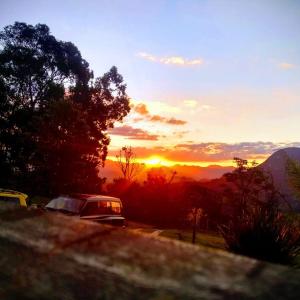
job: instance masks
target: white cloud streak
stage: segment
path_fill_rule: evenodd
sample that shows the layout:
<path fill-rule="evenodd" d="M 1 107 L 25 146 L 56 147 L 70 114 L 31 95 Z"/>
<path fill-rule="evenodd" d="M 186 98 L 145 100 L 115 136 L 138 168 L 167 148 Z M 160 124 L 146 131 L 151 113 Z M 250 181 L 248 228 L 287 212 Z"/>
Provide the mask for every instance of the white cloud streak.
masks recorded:
<path fill-rule="evenodd" d="M 172 65 L 184 67 L 188 66 L 192 66 L 201 65 L 204 63 L 203 59 L 199 58 L 193 59 L 189 59 L 179 56 L 174 56 L 160 57 L 144 52 L 138 52 L 137 56 L 143 59 L 157 63 L 160 63 L 166 65 Z"/>

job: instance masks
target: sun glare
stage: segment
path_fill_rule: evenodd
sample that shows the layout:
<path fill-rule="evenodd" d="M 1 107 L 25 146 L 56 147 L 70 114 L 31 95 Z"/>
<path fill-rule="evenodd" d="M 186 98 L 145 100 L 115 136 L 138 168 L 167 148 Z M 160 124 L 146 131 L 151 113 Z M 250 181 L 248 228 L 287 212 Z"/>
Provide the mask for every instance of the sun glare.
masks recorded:
<path fill-rule="evenodd" d="M 152 156 L 144 160 L 144 162 L 146 166 L 148 166 L 147 165 L 152 167 L 155 166 L 172 166 L 173 164 L 173 163 L 167 160 L 162 157 L 158 156 Z"/>

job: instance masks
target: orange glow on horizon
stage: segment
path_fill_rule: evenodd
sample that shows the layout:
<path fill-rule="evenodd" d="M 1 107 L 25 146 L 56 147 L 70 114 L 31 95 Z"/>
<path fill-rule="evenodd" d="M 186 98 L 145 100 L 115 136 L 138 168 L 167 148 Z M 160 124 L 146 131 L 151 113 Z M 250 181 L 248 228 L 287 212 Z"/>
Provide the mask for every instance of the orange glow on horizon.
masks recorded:
<path fill-rule="evenodd" d="M 136 157 L 135 162 L 141 164 L 145 164 L 146 167 L 165 167 L 184 166 L 188 166 L 203 167 L 216 166 L 227 167 L 234 166 L 235 168 L 235 164 L 232 159 L 228 160 L 212 161 L 175 161 L 169 160 L 161 156 L 158 155 L 154 155 L 147 158 L 137 158 Z M 117 161 L 117 158 L 114 156 L 108 156 L 107 159 L 113 161 Z M 259 164 L 263 162 L 266 159 L 256 159 L 255 161 Z"/>

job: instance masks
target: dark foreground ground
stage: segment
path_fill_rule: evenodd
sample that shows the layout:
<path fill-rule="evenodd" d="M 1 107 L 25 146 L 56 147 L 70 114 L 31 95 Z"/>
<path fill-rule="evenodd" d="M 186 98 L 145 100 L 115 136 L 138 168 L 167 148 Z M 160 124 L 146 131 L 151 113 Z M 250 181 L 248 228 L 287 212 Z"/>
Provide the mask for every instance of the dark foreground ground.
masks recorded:
<path fill-rule="evenodd" d="M 140 299 L 283 299 L 300 299 L 300 272 L 280 265 L 274 265 L 231 254 L 223 251 L 190 244 L 120 228 L 116 228 L 74 219 L 66 216 L 34 210 L 0 210 L 0 299 Z"/>

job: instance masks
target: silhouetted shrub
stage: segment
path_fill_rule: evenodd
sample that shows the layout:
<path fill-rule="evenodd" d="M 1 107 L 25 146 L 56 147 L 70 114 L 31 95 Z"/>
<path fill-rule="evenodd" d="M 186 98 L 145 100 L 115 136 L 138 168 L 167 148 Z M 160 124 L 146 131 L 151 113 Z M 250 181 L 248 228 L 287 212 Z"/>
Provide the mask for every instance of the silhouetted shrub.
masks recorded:
<path fill-rule="evenodd" d="M 300 254 L 300 232 L 296 222 L 289 220 L 275 207 L 266 206 L 268 207 L 256 207 L 248 211 L 241 217 L 221 228 L 221 232 L 225 240 L 228 249 L 236 253 L 252 257 L 257 259 L 269 261 L 274 263 L 287 264 L 293 264 L 296 256 Z"/>

